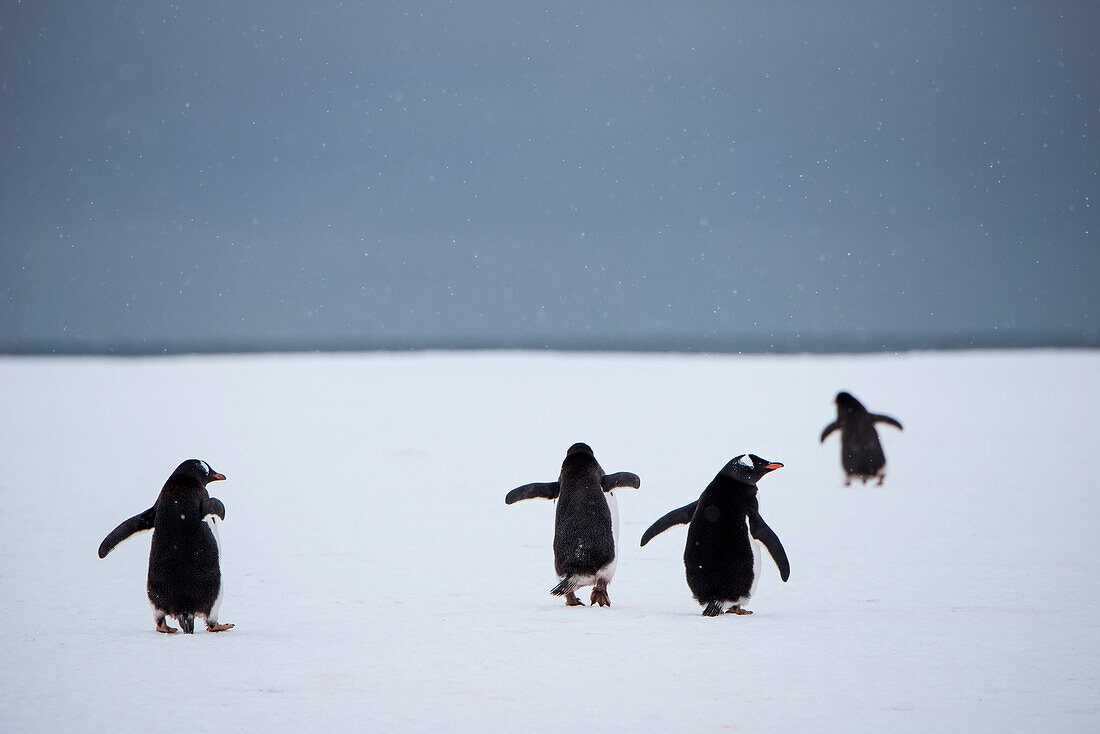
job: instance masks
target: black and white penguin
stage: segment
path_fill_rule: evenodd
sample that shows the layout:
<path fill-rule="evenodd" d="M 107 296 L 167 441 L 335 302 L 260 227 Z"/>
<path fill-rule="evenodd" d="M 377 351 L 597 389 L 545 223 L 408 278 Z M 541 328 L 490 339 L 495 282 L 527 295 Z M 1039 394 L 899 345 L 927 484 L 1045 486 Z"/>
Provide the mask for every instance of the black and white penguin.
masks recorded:
<path fill-rule="evenodd" d="M 687 583 L 697 601 L 704 606 L 703 616 L 716 616 L 724 611 L 742 615 L 753 613 L 743 607 L 753 594 L 760 575 L 761 544 L 766 547 L 785 582 L 789 579 L 790 567 L 784 549 L 776 535 L 759 514 L 756 483 L 762 476 L 784 465 L 750 454 L 736 457 L 726 464 L 695 502 L 670 512 L 655 522 L 642 536 L 641 547 L 646 545 L 655 536 L 675 525 L 689 524 L 684 557 Z"/>
<path fill-rule="evenodd" d="M 233 624 L 218 624 L 217 617 L 221 596 L 220 551 L 215 517 L 224 520 L 225 510 L 222 501 L 209 496 L 206 487 L 210 481 L 224 480 L 225 476 L 215 471 L 205 461 L 190 459 L 180 464 L 165 483 L 154 506 L 120 524 L 101 543 L 98 553 L 102 559 L 119 543 L 138 532 L 153 529 L 147 581 L 148 596 L 153 606 L 157 632 L 172 633 L 178 631 L 165 622 L 167 615 L 176 618 L 186 634 L 194 633 L 194 616 L 204 616 L 208 631 L 218 632 L 233 628 Z"/>
<path fill-rule="evenodd" d="M 877 485 L 883 485 L 886 461 L 874 423 L 888 423 L 902 431 L 902 425 L 895 419 L 886 415 L 869 413 L 857 399 L 847 392 L 841 392 L 836 395 L 837 419 L 825 427 L 820 436 L 820 444 L 834 431 L 839 428 L 841 432 L 841 461 L 846 475 L 845 486 L 850 485 L 852 478 L 857 477 L 865 484 L 869 479 L 877 477 Z"/>
<path fill-rule="evenodd" d="M 620 488 L 640 488 L 640 478 L 629 472 L 605 474 L 589 446 L 583 443 L 576 443 L 567 450 L 558 481 L 549 483 L 533 483 L 516 488 L 506 495 L 506 504 L 534 498 L 557 500 L 554 545 L 555 569 L 561 582 L 551 590 L 552 595 L 565 596 L 567 606 L 584 605 L 575 594 L 576 589 L 586 586 L 594 586 L 590 603 L 602 606 L 611 606 L 607 589 L 617 566 L 618 509 L 613 490 Z"/>

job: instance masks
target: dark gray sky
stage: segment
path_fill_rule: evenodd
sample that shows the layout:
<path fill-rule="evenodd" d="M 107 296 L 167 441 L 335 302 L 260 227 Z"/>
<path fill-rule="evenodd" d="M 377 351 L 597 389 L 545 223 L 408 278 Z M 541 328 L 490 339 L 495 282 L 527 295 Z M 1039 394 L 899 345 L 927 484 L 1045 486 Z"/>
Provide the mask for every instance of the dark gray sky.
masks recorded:
<path fill-rule="evenodd" d="M 0 4 L 0 348 L 85 348 L 99 344 L 284 343 L 726 344 L 869 339 L 986 342 L 1023 336 L 1100 344 L 1097 225 L 1100 113 L 1100 2 L 1083 2 L 459 3 L 142 2 Z"/>

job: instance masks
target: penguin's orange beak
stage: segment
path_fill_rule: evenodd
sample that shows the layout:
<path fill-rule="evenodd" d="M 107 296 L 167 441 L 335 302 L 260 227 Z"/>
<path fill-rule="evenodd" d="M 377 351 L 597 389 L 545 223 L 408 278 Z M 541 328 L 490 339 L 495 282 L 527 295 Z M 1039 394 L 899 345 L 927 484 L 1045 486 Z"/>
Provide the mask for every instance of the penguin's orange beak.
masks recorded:
<path fill-rule="evenodd" d="M 222 474 L 212 471 L 209 477 L 209 481 L 224 480 L 227 478 Z"/>
<path fill-rule="evenodd" d="M 769 470 L 773 470 L 784 467 L 784 465 L 780 463 L 769 463 L 764 467 Z"/>

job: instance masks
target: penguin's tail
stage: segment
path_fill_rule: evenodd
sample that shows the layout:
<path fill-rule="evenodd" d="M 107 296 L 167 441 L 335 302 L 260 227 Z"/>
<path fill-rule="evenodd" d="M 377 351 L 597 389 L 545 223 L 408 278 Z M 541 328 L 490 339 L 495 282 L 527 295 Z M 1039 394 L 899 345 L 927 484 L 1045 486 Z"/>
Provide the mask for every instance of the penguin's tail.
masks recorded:
<path fill-rule="evenodd" d="M 555 596 L 562 596 L 574 592 L 579 586 L 572 576 L 566 576 L 559 584 L 552 589 L 550 593 Z"/>
<path fill-rule="evenodd" d="M 722 612 L 723 602 L 719 601 L 710 601 L 702 613 L 703 616 L 711 617 L 720 615 Z"/>
<path fill-rule="evenodd" d="M 194 634 L 194 614 L 186 614 L 180 616 L 177 618 L 180 624 L 181 629 L 187 634 Z"/>

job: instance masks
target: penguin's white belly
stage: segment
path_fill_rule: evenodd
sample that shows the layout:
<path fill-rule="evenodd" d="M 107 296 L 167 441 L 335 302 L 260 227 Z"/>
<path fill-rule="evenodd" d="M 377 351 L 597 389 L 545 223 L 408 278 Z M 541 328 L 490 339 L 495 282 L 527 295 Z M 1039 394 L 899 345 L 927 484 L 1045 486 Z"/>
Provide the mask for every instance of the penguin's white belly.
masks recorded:
<path fill-rule="evenodd" d="M 220 542 L 220 538 L 216 522 L 216 517 L 213 515 L 207 515 L 204 520 L 210 528 L 215 540 L 218 550 L 219 560 L 220 558 L 220 553 L 221 549 Z"/>
<path fill-rule="evenodd" d="M 761 574 L 762 560 L 764 549 L 760 541 L 753 539 L 751 543 L 753 554 L 753 578 L 749 594 L 750 598 L 754 594 Z"/>
<path fill-rule="evenodd" d="M 219 577 L 219 586 L 217 596 L 214 602 L 210 613 L 207 617 L 207 624 L 212 625 L 217 623 L 218 614 L 224 590 L 224 581 Z M 203 520 L 209 525 L 214 538 L 217 549 L 218 564 L 220 569 L 221 555 L 221 550 L 220 537 L 217 525 L 217 518 L 213 515 L 207 515 Z"/>
<path fill-rule="evenodd" d="M 597 572 L 597 578 L 609 582 L 612 580 L 617 566 L 619 531 L 619 515 L 617 501 L 613 492 L 603 492 L 603 496 L 609 507 L 611 518 L 613 542 L 613 559 Z"/>

